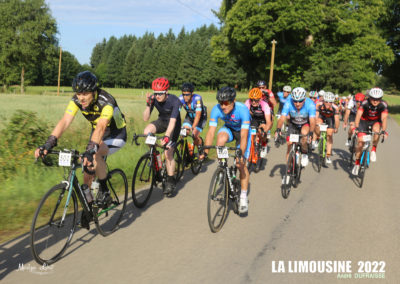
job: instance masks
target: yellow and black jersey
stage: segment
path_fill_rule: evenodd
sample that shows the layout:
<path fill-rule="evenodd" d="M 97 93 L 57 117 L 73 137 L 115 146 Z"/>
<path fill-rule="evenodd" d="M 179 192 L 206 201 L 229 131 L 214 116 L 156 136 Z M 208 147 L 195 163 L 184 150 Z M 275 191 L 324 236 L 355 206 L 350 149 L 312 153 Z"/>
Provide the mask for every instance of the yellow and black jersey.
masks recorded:
<path fill-rule="evenodd" d="M 92 124 L 92 128 L 95 129 L 98 121 L 101 118 L 105 118 L 109 120 L 106 131 L 105 135 L 118 131 L 126 126 L 126 122 L 124 116 L 120 110 L 114 97 L 105 91 L 100 88 L 95 94 L 94 102 L 87 108 L 83 109 L 82 105 L 80 104 L 76 94 L 72 98 L 67 107 L 65 112 L 74 116 L 75 116 L 78 110 L 80 110 L 85 118 Z"/>

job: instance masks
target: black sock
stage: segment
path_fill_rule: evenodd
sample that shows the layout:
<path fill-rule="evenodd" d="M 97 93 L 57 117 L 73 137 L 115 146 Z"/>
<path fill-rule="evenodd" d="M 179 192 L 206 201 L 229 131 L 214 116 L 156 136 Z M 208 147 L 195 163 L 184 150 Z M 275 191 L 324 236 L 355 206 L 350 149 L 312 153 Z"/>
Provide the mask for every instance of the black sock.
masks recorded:
<path fill-rule="evenodd" d="M 107 182 L 107 178 L 103 179 L 98 179 L 98 180 L 100 184 L 100 189 L 103 191 L 101 192 L 106 192 L 108 191 Z"/>

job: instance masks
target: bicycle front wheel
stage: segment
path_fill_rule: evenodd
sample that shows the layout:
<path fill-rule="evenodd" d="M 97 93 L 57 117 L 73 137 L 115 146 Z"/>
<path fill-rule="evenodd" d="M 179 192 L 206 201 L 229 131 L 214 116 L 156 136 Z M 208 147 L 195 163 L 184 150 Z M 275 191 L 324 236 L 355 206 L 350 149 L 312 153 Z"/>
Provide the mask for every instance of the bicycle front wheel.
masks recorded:
<path fill-rule="evenodd" d="M 359 187 L 362 188 L 364 181 L 366 171 L 367 167 L 367 156 L 368 152 L 367 151 L 363 151 L 362 156 L 363 157 L 362 159 L 363 161 L 361 165 L 360 166 L 359 174 L 360 182 Z"/>
<path fill-rule="evenodd" d="M 35 261 L 41 265 L 49 265 L 57 261 L 62 255 L 68 246 L 74 233 L 77 221 L 78 207 L 75 192 L 72 192 L 70 199 L 68 201 L 68 190 L 66 184 L 62 183 L 50 189 L 43 197 L 34 215 L 31 226 L 30 235 L 31 251 Z"/>
<path fill-rule="evenodd" d="M 285 170 L 284 178 L 283 179 L 283 183 L 281 189 L 281 193 L 283 198 L 286 199 L 289 195 L 291 187 L 295 165 L 295 156 L 293 152 L 291 151 L 288 158 Z"/>
<path fill-rule="evenodd" d="M 139 160 L 134 171 L 132 182 L 132 196 L 133 202 L 136 207 L 141 208 L 145 206 L 149 199 L 151 195 L 153 188 L 155 184 L 155 180 L 157 177 L 161 181 L 162 176 L 156 177 L 155 175 L 154 168 L 152 163 L 154 163 L 151 158 L 150 154 L 144 154 Z"/>
<path fill-rule="evenodd" d="M 350 146 L 350 154 L 349 163 L 349 167 L 352 167 L 355 161 L 355 153 L 356 143 L 356 139 L 354 135 L 353 135 L 351 139 Z"/>
<path fill-rule="evenodd" d="M 193 153 L 192 156 L 191 169 L 193 174 L 196 175 L 200 172 L 202 166 L 202 162 L 204 162 L 199 159 L 200 154 L 199 151 L 199 147 L 198 145 L 194 145 Z M 198 138 L 201 140 L 201 145 L 203 145 L 203 141 L 201 137 Z"/>
<path fill-rule="evenodd" d="M 174 175 L 176 183 L 177 182 L 180 180 L 183 175 L 185 165 L 183 159 L 186 157 L 182 157 L 180 154 L 178 149 L 176 148 L 175 147 L 174 154 L 175 166 L 175 170 Z"/>
<path fill-rule="evenodd" d="M 227 216 L 228 202 L 228 182 L 225 170 L 219 166 L 213 175 L 208 193 L 207 208 L 208 223 L 211 231 L 214 233 L 218 232 L 223 226 L 225 222 Z"/>
<path fill-rule="evenodd" d="M 319 173 L 324 162 L 324 144 L 323 146 L 324 141 L 322 137 L 321 138 L 318 144 L 318 158 L 317 169 Z"/>
<path fill-rule="evenodd" d="M 124 172 L 120 169 L 114 169 L 108 173 L 107 180 L 107 184 L 109 191 L 111 199 L 103 208 L 95 205 L 94 203 L 93 208 L 94 220 L 98 231 L 102 236 L 107 236 L 115 231 L 121 221 L 123 216 L 126 209 L 126 205 L 128 196 L 128 184 L 126 176 Z"/>

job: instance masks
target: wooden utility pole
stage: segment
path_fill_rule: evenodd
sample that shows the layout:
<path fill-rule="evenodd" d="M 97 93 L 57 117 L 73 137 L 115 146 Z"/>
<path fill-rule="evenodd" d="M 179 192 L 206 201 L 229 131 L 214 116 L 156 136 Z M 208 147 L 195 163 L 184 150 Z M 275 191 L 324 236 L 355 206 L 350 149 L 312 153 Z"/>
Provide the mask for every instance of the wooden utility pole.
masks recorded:
<path fill-rule="evenodd" d="M 274 64 L 275 50 L 275 44 L 278 42 L 274 40 L 270 43 L 272 43 L 271 60 L 270 72 L 269 83 L 268 89 L 271 90 L 272 90 L 273 73 Z"/>
<path fill-rule="evenodd" d="M 61 46 L 60 45 L 59 65 L 58 76 L 58 85 L 57 92 L 57 96 L 59 96 L 60 83 L 61 67 L 62 50 Z"/>

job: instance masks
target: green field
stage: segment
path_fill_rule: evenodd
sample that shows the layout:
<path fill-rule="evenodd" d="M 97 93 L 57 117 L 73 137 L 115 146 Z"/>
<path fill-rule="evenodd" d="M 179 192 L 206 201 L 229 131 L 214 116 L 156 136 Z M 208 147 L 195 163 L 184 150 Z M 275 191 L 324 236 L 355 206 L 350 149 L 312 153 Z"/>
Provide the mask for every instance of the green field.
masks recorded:
<path fill-rule="evenodd" d="M 31 219 L 40 199 L 46 191 L 63 179 L 63 168 L 47 168 L 39 163 L 35 164 L 33 154 L 35 147 L 23 149 L 24 156 L 14 156 L 0 157 L 0 163 L 3 172 L 6 165 L 13 162 L 17 165 L 16 169 L 0 181 L 2 185 L 0 192 L 0 243 L 12 238 L 29 230 Z M 26 95 L 14 94 L 0 94 L 0 103 L 2 111 L 0 113 L 0 130 L 5 130 L 13 115 L 20 110 L 28 110 L 36 113 L 37 117 L 48 124 L 46 138 L 56 123 L 63 115 L 65 109 L 72 95 L 72 91 L 64 91 L 57 97 L 57 87 L 28 87 L 27 92 L 31 93 Z M 146 124 L 142 119 L 142 114 L 145 107 L 145 93 L 151 90 L 131 89 L 109 89 L 105 89 L 116 97 L 119 105 L 127 120 L 128 142 L 120 151 L 110 157 L 107 161 L 111 168 L 117 167 L 124 170 L 130 183 L 137 160 L 146 150 L 145 146 L 138 147 L 130 144 L 134 132 L 141 134 Z M 90 124 L 78 113 L 74 122 L 59 141 L 59 147 L 64 148 L 72 147 L 81 151 L 85 149 L 90 131 Z M 400 124 L 400 96 L 389 95 L 385 97 L 390 106 L 390 113 Z M 217 92 L 198 92 L 204 99 L 209 115 L 216 102 L 215 96 Z M 245 101 L 247 93 L 238 93 L 238 101 Z M 155 119 L 158 111 L 154 111 L 151 119 Z M 64 87 L 63 90 L 70 90 L 70 87 Z M 178 90 L 170 93 L 179 94 Z M 182 119 L 186 113 L 182 111 Z M 77 177 L 82 181 L 81 174 Z M 8 146 L 2 145 L 3 149 Z M 209 129 L 207 125 L 205 132 Z"/>

